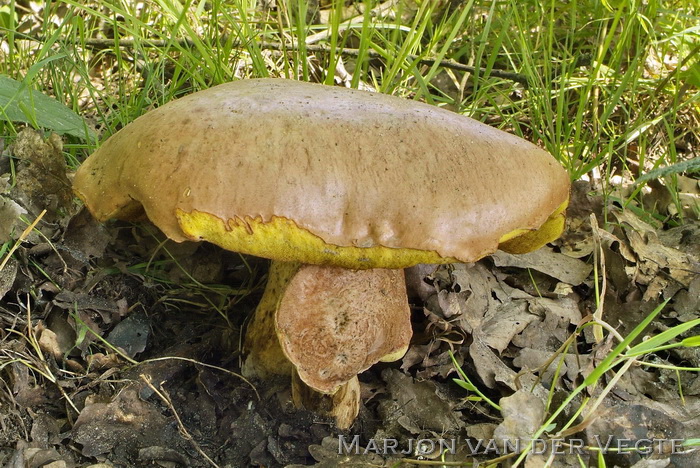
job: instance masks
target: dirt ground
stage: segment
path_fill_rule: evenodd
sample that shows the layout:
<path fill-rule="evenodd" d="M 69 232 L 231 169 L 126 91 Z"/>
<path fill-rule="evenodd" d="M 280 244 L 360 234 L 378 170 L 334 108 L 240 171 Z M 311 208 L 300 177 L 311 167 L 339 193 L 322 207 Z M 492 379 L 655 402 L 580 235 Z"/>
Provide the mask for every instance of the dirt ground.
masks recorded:
<path fill-rule="evenodd" d="M 59 138 L 25 130 L 0 156 L 0 260 L 0 460 L 7 467 L 148 466 L 319 466 L 411 466 L 411 461 L 427 463 L 485 461 L 503 457 L 504 464 L 517 456 L 477 444 L 489 440 L 520 440 L 531 436 L 604 357 L 652 311 L 668 301 L 641 336 L 649 338 L 700 318 L 700 224 L 691 219 L 674 228 L 633 209 L 622 210 L 611 196 L 604 201 L 595 183 L 577 182 L 574 188 L 566 233 L 558 242 L 535 253 L 517 256 L 500 253 L 472 265 L 420 266 L 407 272 L 414 332 L 411 348 L 400 362 L 376 365 L 360 376 L 363 403 L 357 423 L 348 431 L 338 431 L 329 419 L 292 407 L 288 379 L 251 383 L 239 376 L 241 331 L 263 291 L 267 261 L 226 252 L 212 245 L 168 242 L 152 224 L 96 223 L 72 196 Z M 571 419 L 569 429 L 559 434 L 568 448 L 555 456 L 554 467 L 597 463 L 598 452 L 586 449 L 581 456 L 568 449 L 578 440 L 588 448 L 601 441 L 659 441 L 654 450 L 605 455 L 608 466 L 700 467 L 699 451 L 671 447 L 672 440 L 700 438 L 700 379 L 697 372 L 678 369 L 700 368 L 700 347 L 696 345 L 664 349 L 618 366 L 573 400 L 541 438 L 553 437 Z M 452 382 L 458 376 L 449 352 L 483 396 L 500 405 L 500 412 L 477 393 Z M 604 340 L 598 341 L 593 327 L 578 328 L 595 314 L 609 326 Z M 526 466 L 542 466 L 552 450 L 529 454 Z M 454 453 L 439 453 L 439 440 L 456 441 Z M 671 338 L 676 342 L 700 334 L 693 327 Z M 10 157 L 16 169 L 16 184 L 10 184 Z M 583 412 L 575 413 L 585 400 L 590 403 Z"/>

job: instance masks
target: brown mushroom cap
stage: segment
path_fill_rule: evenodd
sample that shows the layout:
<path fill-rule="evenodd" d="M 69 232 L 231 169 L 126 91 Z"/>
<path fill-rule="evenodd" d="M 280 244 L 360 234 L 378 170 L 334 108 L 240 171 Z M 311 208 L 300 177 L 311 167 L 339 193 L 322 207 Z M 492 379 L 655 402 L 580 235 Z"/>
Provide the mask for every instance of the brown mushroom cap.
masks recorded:
<path fill-rule="evenodd" d="M 500 242 L 541 226 L 554 214 L 555 227 L 526 248 L 531 249 L 558 236 L 563 225 L 561 212 L 568 198 L 569 184 L 568 174 L 547 152 L 517 137 L 446 110 L 391 96 L 279 79 L 256 79 L 228 83 L 178 99 L 146 114 L 110 138 L 78 169 L 73 188 L 97 219 L 133 219 L 144 212 L 169 237 L 178 241 L 206 239 L 228 249 L 279 260 L 338 265 L 354 268 L 399 268 L 415 264 L 475 260 L 496 250 Z"/>
<path fill-rule="evenodd" d="M 300 378 L 312 388 L 323 393 L 332 394 L 342 385 L 380 360 L 396 360 L 405 353 L 412 335 L 409 306 L 406 299 L 406 289 L 403 270 L 372 269 L 368 270 L 351 270 L 338 267 L 325 267 L 313 265 L 302 265 L 287 286 L 287 291 L 280 301 L 276 316 L 277 335 L 284 353 L 294 366 Z"/>

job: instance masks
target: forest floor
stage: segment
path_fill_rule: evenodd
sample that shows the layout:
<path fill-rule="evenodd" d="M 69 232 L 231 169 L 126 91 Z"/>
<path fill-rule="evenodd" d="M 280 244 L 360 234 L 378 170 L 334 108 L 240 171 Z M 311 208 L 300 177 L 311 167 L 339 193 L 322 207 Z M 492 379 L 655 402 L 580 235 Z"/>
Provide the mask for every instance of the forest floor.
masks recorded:
<path fill-rule="evenodd" d="M 500 466 L 700 467 L 700 196 L 698 152 L 700 145 L 700 42 L 697 1 L 546 2 L 506 0 L 496 2 L 418 1 L 142 1 L 120 0 L 44 2 L 13 0 L 0 5 L 0 465 L 8 467 L 159 466 L 296 467 Z M 357 421 L 348 431 L 338 431 L 332 421 L 292 406 L 289 377 L 250 382 L 240 376 L 242 335 L 263 291 L 269 262 L 228 252 L 207 243 L 173 243 L 150 223 L 97 223 L 75 198 L 70 185 L 76 167 L 107 137 L 149 110 L 186 94 L 232 80 L 266 75 L 375 90 L 453 110 L 532 141 L 557 157 L 574 180 L 564 236 L 537 252 L 516 256 L 499 252 L 473 264 L 416 267 L 406 271 L 414 335 L 407 354 L 400 361 L 375 365 L 360 375 L 362 404 Z"/>
<path fill-rule="evenodd" d="M 670 229 L 610 202 L 605 206 L 593 183 L 575 182 L 566 232 L 557 242 L 534 253 L 516 256 L 500 252 L 475 264 L 412 268 L 407 274 L 414 330 L 412 345 L 401 361 L 377 365 L 360 375 L 363 403 L 358 421 L 347 431 L 338 431 L 330 421 L 292 406 L 288 379 L 250 383 L 239 377 L 241 332 L 261 293 L 267 262 L 251 257 L 245 258 L 206 243 L 172 243 L 150 224 L 98 223 L 73 199 L 58 135 L 45 139 L 33 130 L 24 130 L 2 154 L 0 173 L 8 173 L 10 156 L 17 161 L 14 186 L 0 187 L 0 236 L 23 231 L 45 206 L 49 210 L 0 259 L 0 373 L 0 462 L 7 467 L 140 466 L 407 466 L 493 460 L 515 460 L 518 454 L 493 445 L 493 441 L 560 440 L 563 445 L 528 451 L 526 466 L 540 466 L 551 456 L 558 467 L 598 462 L 596 447 L 605 447 L 608 465 L 700 467 L 700 452 L 692 446 L 700 435 L 700 349 L 697 345 L 700 287 L 700 224 L 692 222 Z M 586 380 L 636 327 L 654 312 L 659 312 L 602 376 Z M 451 352 L 471 383 L 455 384 L 458 373 Z M 606 329 L 606 339 L 598 340 L 594 318 Z M 650 343 L 645 353 L 632 353 L 644 338 Z M 552 427 L 542 424 L 561 407 Z M 620 445 L 632 450 L 615 454 Z M 683 345 L 663 348 L 666 341 Z"/>

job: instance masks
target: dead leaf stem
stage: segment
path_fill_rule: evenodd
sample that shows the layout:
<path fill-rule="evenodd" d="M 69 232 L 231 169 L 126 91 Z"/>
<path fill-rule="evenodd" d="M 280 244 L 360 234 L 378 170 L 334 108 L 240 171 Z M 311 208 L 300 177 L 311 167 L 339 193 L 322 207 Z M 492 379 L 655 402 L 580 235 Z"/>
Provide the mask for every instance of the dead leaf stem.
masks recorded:
<path fill-rule="evenodd" d="M 173 405 L 169 396 L 165 390 L 156 388 L 151 381 L 150 376 L 140 374 L 141 378 L 146 384 L 166 405 L 170 409 L 176 420 L 180 432 L 183 437 L 190 442 L 194 449 L 214 467 L 219 468 L 219 467 L 203 450 L 192 436 L 187 430 Z"/>

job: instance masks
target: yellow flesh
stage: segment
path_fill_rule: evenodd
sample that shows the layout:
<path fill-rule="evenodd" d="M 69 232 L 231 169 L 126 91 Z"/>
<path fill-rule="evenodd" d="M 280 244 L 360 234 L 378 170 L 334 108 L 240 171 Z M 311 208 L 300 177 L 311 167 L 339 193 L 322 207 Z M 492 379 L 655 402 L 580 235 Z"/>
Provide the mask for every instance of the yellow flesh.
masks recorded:
<path fill-rule="evenodd" d="M 177 210 L 177 218 L 182 231 L 193 240 L 205 239 L 228 250 L 289 262 L 297 261 L 309 264 L 334 265 L 354 269 L 385 268 L 405 268 L 421 263 L 437 264 L 459 262 L 454 258 L 440 256 L 437 252 L 406 248 L 400 249 L 377 246 L 363 248 L 350 246 L 343 247 L 326 243 L 319 237 L 305 229 L 298 227 L 294 221 L 281 217 L 274 217 L 268 222 L 264 222 L 259 218 L 251 218 L 232 220 L 227 224 L 221 219 L 208 213 L 196 211 L 188 212 Z M 564 211 L 568 203 L 567 199 L 548 219 L 538 230 L 518 229 L 501 237 L 499 247 L 509 252 L 520 253 L 534 250 L 555 239 L 561 234 L 564 226 Z"/>
<path fill-rule="evenodd" d="M 248 326 L 245 338 L 244 351 L 248 356 L 243 365 L 243 374 L 249 377 L 267 378 L 271 375 L 288 374 L 292 371 L 292 366 L 281 348 L 275 329 L 275 319 L 278 307 L 289 282 L 300 267 L 300 263 L 288 262 L 273 262 L 268 274 L 268 281 L 263 295 Z"/>
<path fill-rule="evenodd" d="M 396 361 L 400 359 L 405 355 L 408 350 L 408 346 L 406 346 L 392 353 L 386 355 L 381 358 L 380 357 L 380 362 L 392 362 Z"/>
<path fill-rule="evenodd" d="M 499 249 L 510 253 L 517 254 L 525 253 L 533 251 L 558 238 L 564 230 L 565 224 L 565 211 L 568 205 L 568 199 L 550 215 L 543 225 L 536 230 L 517 230 L 502 237 L 499 241 Z"/>

